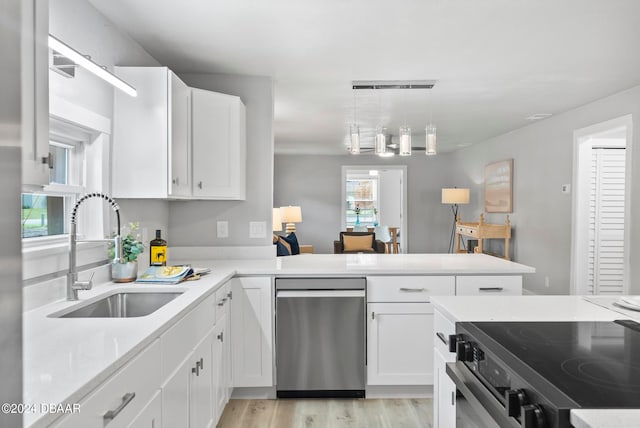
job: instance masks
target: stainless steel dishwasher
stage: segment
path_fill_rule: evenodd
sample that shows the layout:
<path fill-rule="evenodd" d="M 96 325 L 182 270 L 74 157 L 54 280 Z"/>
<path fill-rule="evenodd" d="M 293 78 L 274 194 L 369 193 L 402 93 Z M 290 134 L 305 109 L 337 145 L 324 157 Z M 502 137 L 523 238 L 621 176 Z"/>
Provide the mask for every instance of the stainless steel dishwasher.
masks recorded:
<path fill-rule="evenodd" d="M 366 278 L 276 278 L 276 344 L 277 396 L 281 398 L 310 397 L 364 397 L 365 381 L 365 331 L 365 290 Z"/>

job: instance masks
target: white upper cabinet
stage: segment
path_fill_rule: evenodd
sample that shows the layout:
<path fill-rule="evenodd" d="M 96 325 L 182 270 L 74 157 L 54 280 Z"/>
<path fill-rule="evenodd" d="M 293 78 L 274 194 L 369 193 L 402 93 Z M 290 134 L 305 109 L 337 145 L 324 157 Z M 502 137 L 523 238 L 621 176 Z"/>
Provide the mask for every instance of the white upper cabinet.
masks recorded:
<path fill-rule="evenodd" d="M 49 4 L 47 0 L 41 1 L 30 0 L 22 2 L 22 13 L 33 19 L 22 19 L 23 35 L 27 38 L 27 42 L 23 43 L 21 59 L 21 73 L 23 77 L 21 114 L 22 118 L 22 179 L 23 185 L 39 187 L 49 184 L 50 169 L 49 136 L 49 124 L 48 47 L 47 40 L 49 27 L 48 22 L 48 14 Z M 10 98 L 4 94 L 4 102 L 11 102 Z"/>
<path fill-rule="evenodd" d="M 193 178 L 192 197 L 196 199 L 215 199 L 244 200 L 246 193 L 246 114 L 244 105 L 239 97 L 198 89 L 192 89 L 192 139 L 193 161 Z"/>
<path fill-rule="evenodd" d="M 115 67 L 116 74 L 135 87 L 138 92 L 138 97 L 132 97 L 119 91 L 115 92 L 114 109 L 113 161 L 112 175 L 114 196 L 122 198 L 180 198 L 189 197 L 191 191 L 190 116 L 190 89 L 175 74 L 165 67 Z"/>

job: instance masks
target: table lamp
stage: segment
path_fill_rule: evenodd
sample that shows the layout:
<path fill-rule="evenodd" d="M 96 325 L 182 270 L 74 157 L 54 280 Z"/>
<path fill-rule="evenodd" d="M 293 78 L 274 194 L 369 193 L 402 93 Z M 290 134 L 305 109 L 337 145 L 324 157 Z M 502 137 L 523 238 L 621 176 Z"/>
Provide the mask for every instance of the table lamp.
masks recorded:
<path fill-rule="evenodd" d="M 273 208 L 272 223 L 272 230 L 275 232 L 282 231 L 282 221 L 280 212 L 280 208 Z"/>
<path fill-rule="evenodd" d="M 288 234 L 296 231 L 295 224 L 302 221 L 301 206 L 288 206 L 286 207 L 280 207 L 280 213 L 282 222 L 286 223 L 286 233 Z"/>
<path fill-rule="evenodd" d="M 455 232 L 455 228 L 458 214 L 458 204 L 468 204 L 470 200 L 470 190 L 467 188 L 442 188 L 441 200 L 442 204 L 450 204 L 453 215 L 453 221 L 449 245 L 449 253 L 453 253 Z"/>

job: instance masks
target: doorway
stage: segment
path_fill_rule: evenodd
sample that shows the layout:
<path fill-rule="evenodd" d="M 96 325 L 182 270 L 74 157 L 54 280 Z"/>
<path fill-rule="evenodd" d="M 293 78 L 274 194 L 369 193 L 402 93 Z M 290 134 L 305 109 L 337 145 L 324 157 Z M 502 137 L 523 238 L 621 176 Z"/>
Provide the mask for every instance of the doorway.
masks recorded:
<path fill-rule="evenodd" d="M 403 166 L 357 165 L 359 166 L 342 166 L 342 187 L 341 230 L 347 230 L 347 227 L 365 227 L 386 226 L 398 229 L 399 252 L 406 253 L 408 248 L 408 240 L 406 210 L 406 182 L 407 167 Z"/>
<path fill-rule="evenodd" d="M 629 289 L 629 224 L 632 124 L 631 115 L 574 131 L 574 191 L 573 208 L 571 289 L 573 294 L 627 294 Z"/>

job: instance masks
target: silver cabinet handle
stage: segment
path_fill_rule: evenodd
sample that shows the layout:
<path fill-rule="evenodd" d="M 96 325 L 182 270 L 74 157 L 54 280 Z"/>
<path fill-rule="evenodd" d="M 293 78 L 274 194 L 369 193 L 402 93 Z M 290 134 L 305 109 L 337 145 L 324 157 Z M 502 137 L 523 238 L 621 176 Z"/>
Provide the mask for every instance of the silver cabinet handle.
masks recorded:
<path fill-rule="evenodd" d="M 374 320 L 375 320 L 375 312 L 372 311 L 371 314 L 371 319 Z"/>
<path fill-rule="evenodd" d="M 228 296 L 229 300 L 232 300 L 233 299 L 233 295 L 232 291 L 231 291 L 227 293 L 227 298 Z"/>
<path fill-rule="evenodd" d="M 203 369 L 204 367 L 203 359 L 201 356 L 201 359 L 195 364 L 198 365 L 199 365 L 200 369 Z"/>
<path fill-rule="evenodd" d="M 201 189 L 203 188 L 203 182 L 201 181 L 199 181 L 197 185 L 198 188 Z"/>
<path fill-rule="evenodd" d="M 127 393 L 122 397 L 122 401 L 120 405 L 116 409 L 107 411 L 103 416 L 104 426 L 110 422 L 132 401 L 135 396 L 135 392 L 130 392 L 132 393 Z"/>
<path fill-rule="evenodd" d="M 173 179 L 172 182 L 174 185 L 178 186 L 179 184 L 179 177 L 177 177 Z"/>
<path fill-rule="evenodd" d="M 448 341 L 443 333 L 439 332 L 437 332 L 436 335 L 444 344 L 448 346 L 449 345 L 449 341 Z"/>
<path fill-rule="evenodd" d="M 227 299 L 228 298 L 224 298 L 222 299 L 218 302 L 218 306 L 220 306 L 220 307 L 224 305 Z"/>
<path fill-rule="evenodd" d="M 425 288 L 407 288 L 403 287 L 399 289 L 402 292 L 425 292 L 429 290 Z"/>
<path fill-rule="evenodd" d="M 502 287 L 479 287 L 479 291 L 495 291 L 497 292 L 502 291 L 505 289 Z"/>
<path fill-rule="evenodd" d="M 223 332 L 221 332 L 221 333 L 217 335 L 217 339 L 221 342 L 225 341 L 224 340 Z"/>

